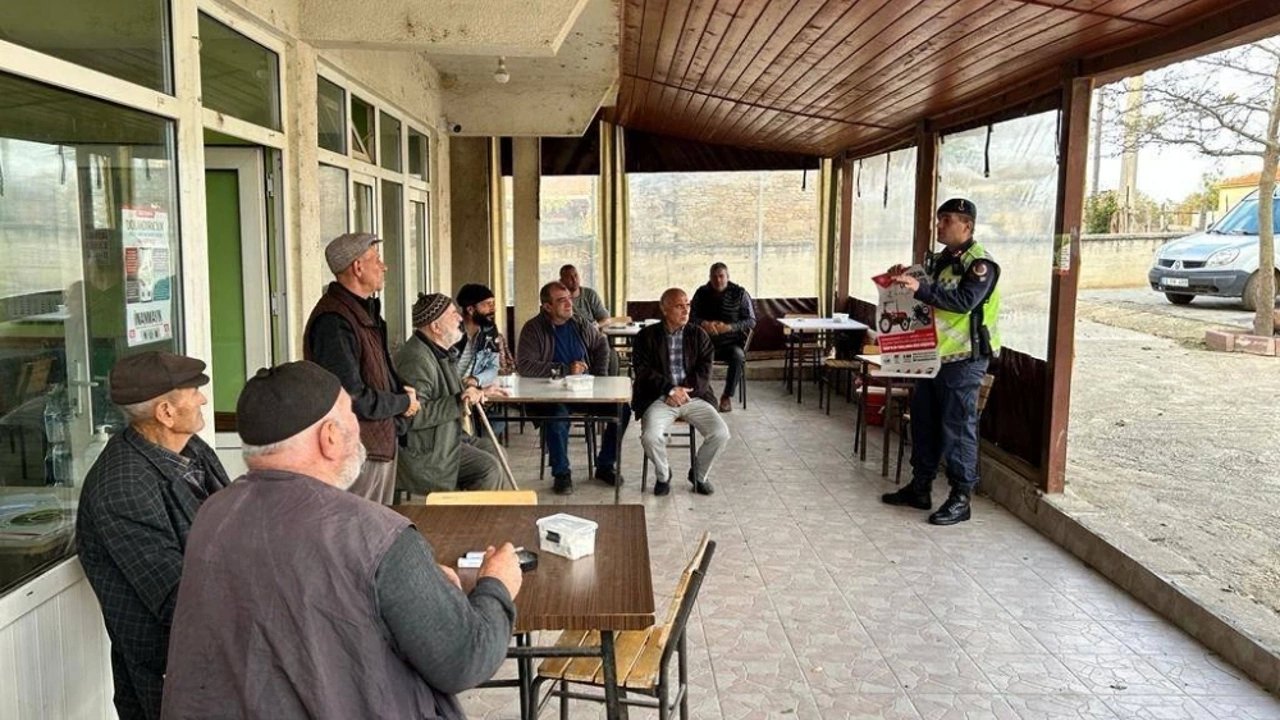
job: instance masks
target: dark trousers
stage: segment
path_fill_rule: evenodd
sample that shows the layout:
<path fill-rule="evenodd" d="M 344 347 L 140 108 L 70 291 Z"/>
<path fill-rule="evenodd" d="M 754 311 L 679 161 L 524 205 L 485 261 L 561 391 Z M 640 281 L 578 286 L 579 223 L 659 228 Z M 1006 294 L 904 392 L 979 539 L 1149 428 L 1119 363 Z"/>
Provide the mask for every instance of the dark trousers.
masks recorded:
<path fill-rule="evenodd" d="M 953 489 L 971 493 L 978 483 L 978 422 L 977 403 L 980 386 L 988 365 L 988 359 L 980 359 L 945 363 L 936 377 L 917 381 L 911 400 L 912 457 L 912 487 L 921 492 L 930 491 L 940 461 L 945 461 L 947 478 Z"/>
<path fill-rule="evenodd" d="M 738 383 L 741 379 L 745 365 L 745 351 L 743 346 L 733 343 L 715 345 L 714 359 L 727 365 L 725 386 L 721 397 L 730 397 L 734 396 Z"/>
<path fill-rule="evenodd" d="M 547 450 L 553 475 L 562 475 L 571 471 L 568 455 L 568 445 L 570 421 L 549 419 L 542 422 L 546 436 Z M 624 436 L 630 418 L 631 412 L 629 404 L 624 404 L 620 417 L 620 423 L 607 423 L 604 435 L 599 445 L 595 464 L 598 469 L 612 470 L 617 460 L 617 441 L 621 432 Z M 538 414 L 549 418 L 568 417 L 571 411 L 570 406 L 563 404 L 536 407 Z M 574 410 L 580 412 L 588 408 L 574 405 Z"/>
<path fill-rule="evenodd" d="M 122 652 L 113 647 L 111 651 L 111 656 L 114 684 L 114 695 L 113 700 L 119 720 L 157 720 L 160 716 L 163 682 L 163 675 L 148 670 L 127 660 Z"/>

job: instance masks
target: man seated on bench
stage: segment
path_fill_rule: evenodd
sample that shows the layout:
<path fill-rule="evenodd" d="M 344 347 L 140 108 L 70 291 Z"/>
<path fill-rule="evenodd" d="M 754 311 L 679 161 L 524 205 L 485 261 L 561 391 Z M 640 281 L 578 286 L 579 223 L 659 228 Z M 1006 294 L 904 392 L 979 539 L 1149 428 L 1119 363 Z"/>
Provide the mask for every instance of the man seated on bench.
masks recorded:
<path fill-rule="evenodd" d="M 717 409 L 710 381 L 714 349 L 710 336 L 701 328 L 689 322 L 690 306 L 687 294 L 679 288 L 670 288 L 661 295 L 660 305 L 663 321 L 644 328 L 635 339 L 633 355 L 634 379 L 632 404 L 642 423 L 642 446 L 656 469 L 655 496 L 669 494 L 671 477 L 667 454 L 665 435 L 676 419 L 683 419 L 704 437 L 696 458 L 696 468 L 690 468 L 689 479 L 696 494 L 710 495 L 715 490 L 708 478 L 712 465 L 730 437 L 729 429 Z"/>

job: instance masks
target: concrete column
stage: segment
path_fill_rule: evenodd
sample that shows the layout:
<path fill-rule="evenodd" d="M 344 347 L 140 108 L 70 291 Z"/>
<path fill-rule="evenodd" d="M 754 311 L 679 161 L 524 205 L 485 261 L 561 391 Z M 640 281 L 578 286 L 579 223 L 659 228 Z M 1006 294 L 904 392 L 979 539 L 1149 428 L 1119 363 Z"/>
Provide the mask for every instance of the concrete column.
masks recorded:
<path fill-rule="evenodd" d="M 539 233 L 540 173 L 540 143 L 537 137 L 519 137 L 513 139 L 513 190 L 514 278 L 515 332 L 517 336 L 524 322 L 539 312 L 538 292 L 543 282 L 552 279 L 540 277 Z"/>
<path fill-rule="evenodd" d="M 449 142 L 450 196 L 452 201 L 448 209 L 451 224 L 452 272 L 451 282 L 446 283 L 442 291 L 454 292 L 464 283 L 478 283 L 492 285 L 493 273 L 499 271 L 492 267 L 490 247 L 491 238 L 500 242 L 500 233 L 494 233 L 490 225 L 491 209 L 489 205 L 489 138 L 454 137 Z"/>
<path fill-rule="evenodd" d="M 302 355 L 302 337 L 310 311 L 332 277 L 324 260 L 324 248 L 330 238 L 321 237 L 318 145 L 316 141 L 318 120 L 316 54 L 314 48 L 302 42 L 291 41 L 285 56 L 287 78 L 285 104 L 287 135 L 283 166 L 285 194 L 286 260 L 288 268 L 285 288 L 289 296 L 286 303 L 291 339 L 290 359 L 300 359 Z M 286 201 L 291 195 L 297 202 Z"/>

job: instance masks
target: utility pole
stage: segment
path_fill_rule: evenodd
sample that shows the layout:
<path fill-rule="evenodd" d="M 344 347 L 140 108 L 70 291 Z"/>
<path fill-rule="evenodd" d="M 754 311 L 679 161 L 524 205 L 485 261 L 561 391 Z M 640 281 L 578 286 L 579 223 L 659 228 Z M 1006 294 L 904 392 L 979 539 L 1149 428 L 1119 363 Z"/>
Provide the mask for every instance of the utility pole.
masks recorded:
<path fill-rule="evenodd" d="M 1090 196 L 1100 193 L 1100 171 L 1102 152 L 1104 112 L 1103 94 L 1095 92 L 1093 98 L 1096 103 L 1095 114 L 1093 125 L 1093 151 Z"/>
<path fill-rule="evenodd" d="M 1121 182 L 1118 196 L 1120 223 L 1119 232 L 1124 233 L 1133 231 L 1134 213 L 1137 197 L 1136 181 L 1138 164 L 1138 152 L 1137 143 L 1144 83 L 1144 75 L 1137 75 L 1127 79 L 1123 122 L 1124 130 L 1123 152 L 1121 163 Z"/>

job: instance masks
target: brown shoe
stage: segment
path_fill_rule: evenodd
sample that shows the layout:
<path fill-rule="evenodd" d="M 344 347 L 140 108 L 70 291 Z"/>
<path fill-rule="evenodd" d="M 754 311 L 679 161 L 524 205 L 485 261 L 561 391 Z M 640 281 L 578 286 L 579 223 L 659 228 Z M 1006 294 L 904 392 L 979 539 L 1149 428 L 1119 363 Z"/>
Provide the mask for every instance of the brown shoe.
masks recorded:
<path fill-rule="evenodd" d="M 728 413 L 732 411 L 732 400 L 730 396 L 722 396 L 719 401 L 718 410 L 722 413 Z"/>

